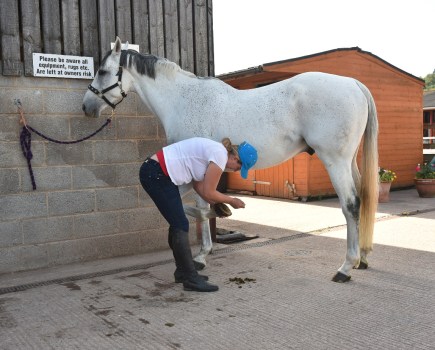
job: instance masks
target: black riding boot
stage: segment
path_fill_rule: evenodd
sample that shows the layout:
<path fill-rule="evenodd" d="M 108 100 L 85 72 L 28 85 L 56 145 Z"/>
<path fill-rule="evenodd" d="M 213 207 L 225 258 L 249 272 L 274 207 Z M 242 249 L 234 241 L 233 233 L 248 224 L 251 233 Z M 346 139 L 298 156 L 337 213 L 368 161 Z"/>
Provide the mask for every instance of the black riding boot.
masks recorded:
<path fill-rule="evenodd" d="M 182 282 L 185 290 L 204 292 L 211 292 L 219 290 L 218 286 L 210 284 L 203 278 L 206 276 L 200 276 L 197 272 L 194 265 L 191 250 L 189 243 L 188 232 L 180 230 L 174 230 L 172 233 L 172 246 L 174 257 L 176 262 L 177 270 L 181 270 L 183 278 Z"/>
<path fill-rule="evenodd" d="M 173 251 L 173 254 L 176 266 L 176 269 L 174 273 L 175 283 L 182 283 L 185 279 L 183 269 L 181 265 L 177 260 L 175 256 L 175 252 Z M 170 228 L 168 234 L 168 243 L 172 251 L 173 249 L 172 239 L 173 233 L 173 231 L 176 232 L 178 231 Z M 201 278 L 206 281 L 208 281 L 208 276 L 204 275 L 197 275 Z"/>

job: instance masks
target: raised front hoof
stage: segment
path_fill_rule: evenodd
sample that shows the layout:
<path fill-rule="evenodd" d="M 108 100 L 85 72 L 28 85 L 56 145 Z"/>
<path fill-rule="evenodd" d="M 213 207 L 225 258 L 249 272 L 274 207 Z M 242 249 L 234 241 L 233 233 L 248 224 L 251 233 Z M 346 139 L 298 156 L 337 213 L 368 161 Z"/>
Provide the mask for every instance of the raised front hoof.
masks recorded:
<path fill-rule="evenodd" d="M 200 262 L 194 260 L 193 262 L 194 262 L 195 269 L 198 271 L 200 271 L 204 269 L 206 265 L 204 263 Z"/>
<path fill-rule="evenodd" d="M 356 269 L 363 270 L 369 269 L 368 268 L 368 263 L 361 261 L 359 265 Z"/>
<path fill-rule="evenodd" d="M 339 283 L 343 283 L 348 282 L 351 278 L 351 276 L 346 275 L 340 272 L 336 272 L 338 273 L 332 278 L 332 281 Z"/>

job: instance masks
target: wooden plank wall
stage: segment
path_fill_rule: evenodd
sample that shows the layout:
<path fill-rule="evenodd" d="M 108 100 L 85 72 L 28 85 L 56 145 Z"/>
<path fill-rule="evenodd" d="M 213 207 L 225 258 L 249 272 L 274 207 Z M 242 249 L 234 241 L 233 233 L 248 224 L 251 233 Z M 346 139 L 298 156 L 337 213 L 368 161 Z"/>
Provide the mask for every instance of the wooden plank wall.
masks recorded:
<path fill-rule="evenodd" d="M 212 0 L 60 0 L 1 0 L 0 5 L 0 73 L 5 76 L 33 76 L 32 53 L 46 53 L 85 56 L 93 56 L 96 67 L 109 49 L 117 34 L 123 42 L 127 41 L 140 46 L 141 53 L 148 53 L 167 58 L 183 68 L 200 76 L 214 76 L 213 28 L 212 23 Z"/>
<path fill-rule="evenodd" d="M 331 52 L 323 55 L 316 55 L 298 60 L 288 61 L 278 64 L 263 66 L 263 80 L 268 81 L 269 75 L 283 74 L 293 75 L 309 71 L 319 71 L 353 77 L 364 83 L 370 90 L 373 96 L 377 107 L 379 126 L 378 146 L 379 150 L 379 165 L 384 168 L 392 169 L 397 175 L 397 180 L 393 182 L 392 187 L 396 188 L 412 186 L 416 164 L 422 162 L 422 110 L 423 82 L 395 68 L 374 56 L 357 50 Z M 331 195 L 335 192 L 326 169 L 316 155 L 310 156 L 306 152 L 294 157 L 293 171 L 294 181 L 296 185 L 296 195 L 304 197 L 311 197 Z M 288 167 L 288 161 L 271 169 L 251 171 L 248 180 L 243 180 L 238 174 L 228 174 L 228 189 L 235 189 L 250 190 L 262 195 L 283 198 L 288 198 L 286 194 L 279 193 L 282 186 L 282 179 L 278 175 L 282 167 Z M 243 88 L 254 88 L 258 83 L 258 78 L 254 74 L 251 79 L 245 76 L 240 79 L 243 83 Z M 273 182 L 267 190 L 264 186 L 252 185 L 253 181 L 260 180 Z M 234 86 L 239 86 L 237 81 L 234 77 L 229 83 Z"/>
<path fill-rule="evenodd" d="M 355 50 L 351 51 L 338 51 L 297 61 L 290 62 L 270 68 L 273 72 L 279 71 L 292 72 L 321 71 L 341 75 L 354 77 L 364 83 L 372 93 L 377 107 L 379 127 L 378 147 L 379 151 L 379 165 L 384 168 L 393 169 L 397 174 L 397 180 L 393 182 L 392 187 L 404 187 L 413 185 L 413 180 L 416 165 L 422 158 L 422 90 L 424 83 L 398 70 L 375 57 L 365 53 Z M 310 194 L 327 193 L 334 191 L 322 163 L 315 157 L 311 160 L 308 180 Z"/>

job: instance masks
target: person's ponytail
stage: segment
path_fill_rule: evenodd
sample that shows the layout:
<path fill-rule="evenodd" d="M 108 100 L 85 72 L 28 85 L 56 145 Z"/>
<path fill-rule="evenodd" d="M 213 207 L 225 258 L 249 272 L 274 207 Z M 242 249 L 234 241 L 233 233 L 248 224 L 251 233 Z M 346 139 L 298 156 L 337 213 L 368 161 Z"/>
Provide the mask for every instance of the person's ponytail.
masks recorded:
<path fill-rule="evenodd" d="M 224 138 L 221 142 L 224 146 L 228 152 L 229 154 L 238 155 L 238 146 L 232 144 L 230 139 L 228 138 Z"/>

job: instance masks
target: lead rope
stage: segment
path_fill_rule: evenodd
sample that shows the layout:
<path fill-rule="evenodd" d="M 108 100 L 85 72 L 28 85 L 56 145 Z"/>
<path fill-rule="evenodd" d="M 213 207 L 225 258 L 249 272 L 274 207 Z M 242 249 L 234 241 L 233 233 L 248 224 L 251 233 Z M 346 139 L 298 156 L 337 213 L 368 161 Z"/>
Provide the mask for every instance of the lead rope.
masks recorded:
<path fill-rule="evenodd" d="M 81 142 L 86 140 L 96 135 L 108 125 L 110 124 L 114 115 L 114 109 L 112 109 L 111 115 L 101 127 L 91 134 L 87 136 L 77 140 L 69 141 L 60 141 L 49 137 L 45 135 L 28 125 L 24 117 L 24 113 L 20 99 L 15 99 L 14 102 L 18 109 L 20 115 L 20 119 L 19 121 L 23 126 L 22 130 L 20 134 L 20 142 L 23 154 L 27 161 L 30 176 L 33 190 L 36 190 L 36 184 L 32 168 L 31 161 L 33 157 L 31 150 L 31 131 L 35 133 L 48 141 L 59 144 L 73 144 Z"/>

